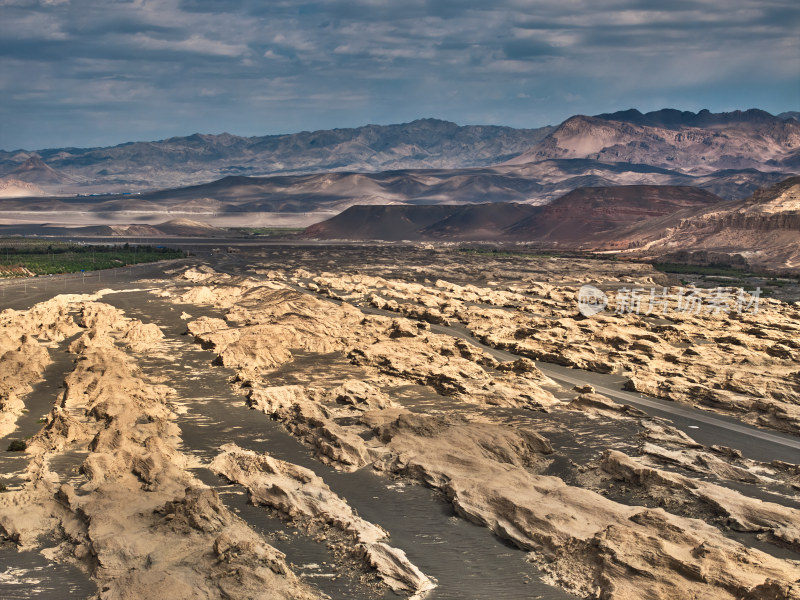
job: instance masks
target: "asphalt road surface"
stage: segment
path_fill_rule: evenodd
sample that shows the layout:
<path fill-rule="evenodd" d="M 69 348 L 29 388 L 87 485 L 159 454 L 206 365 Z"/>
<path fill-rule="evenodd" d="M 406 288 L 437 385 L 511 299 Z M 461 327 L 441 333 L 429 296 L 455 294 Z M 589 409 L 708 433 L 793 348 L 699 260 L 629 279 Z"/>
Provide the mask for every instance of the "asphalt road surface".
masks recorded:
<path fill-rule="evenodd" d="M 642 410 L 650 416 L 664 418 L 698 442 L 707 446 L 718 445 L 738 449 L 746 458 L 766 462 L 778 460 L 795 464 L 800 463 L 800 438 L 793 436 L 748 425 L 734 418 L 634 392 L 629 392 L 622 389 L 627 379 L 618 375 L 608 375 L 535 361 L 538 368 L 550 378 L 570 388 L 576 385 L 591 385 L 596 391 L 624 404 L 628 404 Z M 468 330 L 462 326 L 432 325 L 431 330 L 438 333 L 461 338 L 480 348 L 498 360 L 511 361 L 518 359 L 518 355 L 485 345 L 472 336 Z M 349 303 L 365 313 L 397 318 L 399 314 L 367 306 Z M 338 304 L 343 302 L 318 295 L 300 286 L 290 286 L 298 291 L 310 294 Z"/>

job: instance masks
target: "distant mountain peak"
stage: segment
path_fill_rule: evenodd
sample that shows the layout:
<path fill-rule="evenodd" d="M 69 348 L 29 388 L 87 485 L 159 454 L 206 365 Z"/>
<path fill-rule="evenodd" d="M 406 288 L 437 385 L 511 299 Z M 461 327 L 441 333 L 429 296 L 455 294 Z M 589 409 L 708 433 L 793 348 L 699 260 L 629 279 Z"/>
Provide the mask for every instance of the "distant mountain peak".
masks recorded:
<path fill-rule="evenodd" d="M 32 153 L 29 158 L 10 173 L 9 177 L 30 183 L 39 184 L 65 183 L 74 181 L 71 177 L 47 165 L 38 154 Z"/>
<path fill-rule="evenodd" d="M 51 169 L 41 158 L 37 153 L 33 153 L 18 167 L 17 171 L 21 172 L 26 171 L 37 169 Z"/>
<path fill-rule="evenodd" d="M 737 110 L 729 112 L 713 113 L 707 109 L 702 109 L 696 113 L 669 108 L 643 113 L 633 108 L 627 110 L 596 115 L 596 118 L 611 121 L 619 121 L 646 126 L 668 128 L 693 127 L 704 127 L 727 124 L 738 122 L 765 122 L 781 120 L 781 118 L 775 116 L 764 110 L 752 108 L 743 111 Z"/>
<path fill-rule="evenodd" d="M 593 116 L 577 115 L 566 120 L 540 142 L 521 155 L 507 161 L 504 165 L 517 165 L 556 159 L 590 159 L 608 163 L 646 164 L 694 175 L 705 174 L 726 169 L 758 169 L 764 171 L 784 170 L 790 174 L 800 161 L 800 122 L 790 119 L 783 119 L 759 109 L 712 114 L 707 108 L 698 112 L 663 109 L 642 114 L 636 108 L 618 112 Z"/>
<path fill-rule="evenodd" d="M 458 127 L 459 125 L 454 122 L 437 118 L 429 117 L 416 119 L 408 123 L 400 124 L 403 125 L 421 123 L 441 125 L 454 126 Z"/>

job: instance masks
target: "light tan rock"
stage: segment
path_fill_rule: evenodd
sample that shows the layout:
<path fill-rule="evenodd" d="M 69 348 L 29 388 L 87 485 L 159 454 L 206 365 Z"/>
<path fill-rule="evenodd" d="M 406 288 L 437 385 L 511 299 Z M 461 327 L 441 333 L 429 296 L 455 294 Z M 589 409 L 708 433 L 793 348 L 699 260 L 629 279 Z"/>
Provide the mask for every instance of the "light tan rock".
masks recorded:
<path fill-rule="evenodd" d="M 601 463 L 603 470 L 620 480 L 646 487 L 653 482 L 659 485 L 675 488 L 687 492 L 727 517 L 729 526 L 740 531 L 759 532 L 766 531 L 787 545 L 800 550 L 800 511 L 791 508 L 745 496 L 734 490 L 700 480 L 693 480 L 679 474 L 664 471 L 646 466 L 641 461 L 617 451 L 607 450 L 604 455 Z"/>
<path fill-rule="evenodd" d="M 119 313 L 100 307 L 85 307 L 87 333 L 70 347 L 80 356 L 65 382 L 66 388 L 43 428 L 29 443 L 27 481 L 21 492 L 0 495 L 0 535 L 30 549 L 54 535 L 62 543 L 47 555 L 52 559 L 79 562 L 99 585 L 99 599 L 129 599 L 146 597 L 243 599 L 255 597 L 306 600 L 319 597 L 290 571 L 284 557 L 226 509 L 214 492 L 195 479 L 188 470 L 191 461 L 181 451 L 180 433 L 166 399 L 173 393 L 167 386 L 150 384 L 141 377 L 134 360 L 113 341 L 124 331 L 142 331 Z M 51 458 L 66 449 L 89 449 L 77 484 L 59 484 L 58 478 L 46 468 Z"/>
<path fill-rule="evenodd" d="M 551 580 L 581 596 L 598 595 L 611 599 L 639 597 L 656 598 L 696 597 L 732 600 L 775 585 L 788 591 L 784 598 L 796 598 L 797 565 L 745 547 L 727 538 L 701 521 L 674 516 L 667 512 L 620 505 L 588 490 L 569 486 L 558 478 L 531 474 L 529 469 L 539 452 L 550 448 L 537 437 L 520 438 L 520 432 L 497 427 L 455 427 L 435 418 L 400 414 L 394 422 L 380 426 L 376 431 L 393 455 L 381 467 L 441 490 L 460 514 L 493 530 L 496 534 L 531 552 L 532 559 L 550 576 Z"/>
<path fill-rule="evenodd" d="M 362 410 L 390 408 L 398 406 L 389 397 L 378 388 L 366 382 L 358 380 L 348 380 L 338 387 L 330 391 L 329 394 L 335 402 L 348 405 L 353 406 Z"/>
<path fill-rule="evenodd" d="M 566 407 L 570 409 L 598 414 L 611 415 L 625 415 L 631 417 L 640 417 L 645 416 L 645 413 L 629 405 L 624 405 L 616 402 L 604 395 L 592 392 L 587 393 L 582 393 L 575 397 Z M 591 388 L 592 386 L 584 386 Z"/>
<path fill-rule="evenodd" d="M 304 520 L 332 526 L 342 532 L 353 536 L 356 542 L 353 552 L 366 560 L 368 564 L 377 570 L 382 580 L 394 590 L 415 593 L 430 591 L 436 585 L 408 560 L 404 552 L 387 544 L 388 534 L 384 529 L 357 516 L 345 500 L 334 494 L 321 478 L 308 469 L 279 460 L 265 454 L 260 455 L 228 444 L 221 448 L 222 453 L 215 458 L 211 465 L 212 470 L 247 488 L 251 502 L 272 507 L 293 520 Z"/>
<path fill-rule="evenodd" d="M 370 453 L 364 442 L 358 435 L 343 428 L 334 421 L 328 409 L 320 403 L 318 393 L 306 390 L 303 386 L 291 386 L 255 387 L 249 392 L 248 400 L 251 406 L 281 421 L 289 432 L 314 448 L 317 456 L 321 461 L 344 470 L 355 470 L 370 462 Z"/>

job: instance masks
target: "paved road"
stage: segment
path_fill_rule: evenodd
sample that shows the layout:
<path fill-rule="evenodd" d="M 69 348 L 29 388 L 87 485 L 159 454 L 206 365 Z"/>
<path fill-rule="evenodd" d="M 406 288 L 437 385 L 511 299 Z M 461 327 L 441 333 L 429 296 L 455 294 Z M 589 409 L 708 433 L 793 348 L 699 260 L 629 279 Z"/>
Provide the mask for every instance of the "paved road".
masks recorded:
<path fill-rule="evenodd" d="M 570 387 L 589 384 L 599 392 L 623 403 L 637 407 L 651 416 L 664 418 L 698 442 L 706 446 L 719 445 L 737 449 L 747 458 L 767 462 L 778 460 L 800 465 L 800 437 L 758 428 L 743 423 L 734 418 L 634 392 L 628 392 L 621 389 L 627 379 L 619 376 L 602 374 L 536 361 L 537 367 L 546 375 L 557 382 Z M 516 360 L 520 356 L 488 346 L 475 339 L 465 327 L 456 325 L 431 325 L 431 331 L 464 339 L 502 361 Z M 364 305 L 349 303 L 366 314 L 372 314 L 397 318 L 399 314 Z M 343 301 L 329 298 L 288 282 L 283 283 L 295 290 L 341 305 Z M 234 266 L 214 264 L 215 269 L 233 276 L 240 275 Z"/>
<path fill-rule="evenodd" d="M 800 463 L 800 438 L 747 425 L 733 418 L 638 393 L 621 390 L 626 381 L 624 377 L 602 374 L 536 361 L 537 367 L 550 378 L 570 388 L 576 385 L 591 385 L 598 392 L 623 403 L 639 408 L 651 416 L 667 419 L 676 427 L 685 432 L 696 441 L 707 446 L 720 445 L 737 449 L 747 458 L 767 462 L 779 460 L 796 464 Z M 501 361 L 517 360 L 520 356 L 485 345 L 472 336 L 468 330 L 462 326 L 431 325 L 431 331 L 460 338 L 480 348 Z M 397 318 L 399 314 L 367 306 L 349 303 L 365 313 Z M 315 294 L 304 288 L 288 284 L 295 289 L 338 304 L 343 302 Z"/>
<path fill-rule="evenodd" d="M 617 375 L 607 375 L 540 362 L 536 362 L 541 371 L 552 379 L 568 387 L 590 384 L 597 391 L 618 401 L 637 407 L 650 415 L 667 419 L 700 443 L 707 445 L 717 444 L 738 449 L 748 458 L 768 462 L 776 459 L 796 464 L 800 463 L 800 438 L 747 425 L 733 418 L 633 392 L 624 391 L 622 387 L 627 379 Z M 81 274 L 54 278 L 51 290 L 42 277 L 34 280 L 9 282 L 0 301 L 0 308 L 23 308 L 63 290 L 62 286 L 68 283 L 70 292 L 90 292 L 93 288 L 126 286 L 122 281 L 116 282 L 108 272 L 103 272 L 103 282 L 87 275 L 84 287 Z M 430 325 L 434 332 L 461 338 L 480 348 L 499 360 L 506 361 L 518 359 L 518 355 L 490 347 L 476 340 L 467 329 L 460 325 Z M 163 276 L 163 269 L 176 266 L 170 263 L 152 263 L 136 265 L 135 277 Z M 397 313 L 350 303 L 366 313 L 397 318 Z M 234 275 L 240 274 L 235 266 L 215 264 L 216 270 Z M 337 304 L 342 302 L 317 295 L 304 288 L 292 285 L 297 291 L 310 294 Z M 120 280 L 133 278 L 133 273 L 120 269 Z M 236 255 L 224 257 L 235 261 Z M 23 294 L 22 286 L 26 286 L 28 292 Z"/>
<path fill-rule="evenodd" d="M 757 454 L 760 460 L 770 461 L 776 459 L 796 463 L 800 462 L 800 438 L 786 434 L 775 433 L 747 425 L 728 417 L 707 412 L 688 406 L 634 392 L 630 392 L 619 389 L 625 382 L 625 378 L 605 375 L 536 361 L 537 367 L 550 378 L 569 387 L 590 384 L 598 392 L 623 403 L 637 407 L 652 415 L 667 418 L 691 430 L 687 433 L 698 441 L 708 445 L 714 444 L 725 445 L 737 448 L 745 454 Z M 516 360 L 519 356 L 509 352 L 492 348 L 478 341 L 465 330 L 453 326 L 431 325 L 433 331 L 465 339 L 498 359 L 503 361 Z M 761 443 L 753 448 L 754 439 Z"/>

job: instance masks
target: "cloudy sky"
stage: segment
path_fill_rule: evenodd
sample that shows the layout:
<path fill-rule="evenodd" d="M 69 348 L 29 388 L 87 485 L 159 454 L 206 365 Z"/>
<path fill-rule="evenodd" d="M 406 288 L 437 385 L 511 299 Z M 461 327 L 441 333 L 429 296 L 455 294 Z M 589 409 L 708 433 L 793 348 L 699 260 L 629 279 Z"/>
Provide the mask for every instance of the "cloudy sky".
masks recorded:
<path fill-rule="evenodd" d="M 800 108 L 800 4 L 795 0 L 383 0 L 323 0 L 308 2 L 283 0 L 0 0 L 0 149 L 106 145 L 202 132 L 253 135 L 402 122 L 432 116 L 465 124 L 503 124 L 526 128 L 555 124 L 574 114 L 592 114 L 636 107 L 643 111 L 667 107 L 719 111 L 759 107 L 774 113 Z"/>

